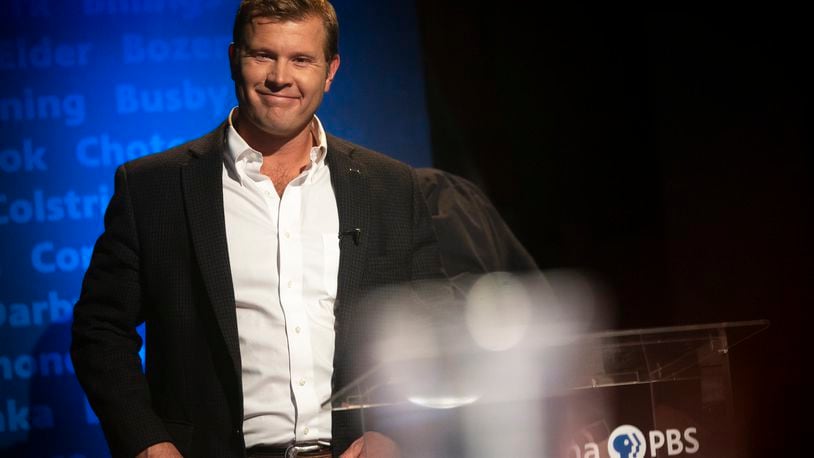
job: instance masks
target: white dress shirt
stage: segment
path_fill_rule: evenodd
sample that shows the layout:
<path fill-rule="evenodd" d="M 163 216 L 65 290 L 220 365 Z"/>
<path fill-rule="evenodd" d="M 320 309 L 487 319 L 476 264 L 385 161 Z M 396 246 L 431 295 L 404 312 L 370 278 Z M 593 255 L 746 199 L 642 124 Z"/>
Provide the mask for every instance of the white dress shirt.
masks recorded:
<path fill-rule="evenodd" d="M 262 154 L 247 145 L 232 125 L 230 116 L 224 155 L 223 184 L 224 207 L 229 258 L 234 289 L 241 358 L 244 416 L 243 428 L 246 447 L 259 444 L 279 445 L 331 437 L 331 412 L 319 406 L 330 397 L 334 349 L 334 304 L 336 295 L 339 258 L 339 226 L 337 206 L 325 157 L 327 153 L 326 135 L 319 120 L 314 118 L 311 131 L 318 144 L 311 149 L 309 167 L 286 186 L 283 196 L 279 197 L 271 180 L 260 172 Z"/>

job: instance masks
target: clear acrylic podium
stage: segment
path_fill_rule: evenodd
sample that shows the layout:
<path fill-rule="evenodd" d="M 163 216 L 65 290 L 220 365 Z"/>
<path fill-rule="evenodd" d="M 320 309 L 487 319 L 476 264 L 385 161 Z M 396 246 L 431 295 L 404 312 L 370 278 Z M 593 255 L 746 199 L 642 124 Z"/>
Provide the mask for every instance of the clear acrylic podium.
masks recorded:
<path fill-rule="evenodd" d="M 366 428 L 390 435 L 405 449 L 404 456 L 524 456 L 636 458 L 670 456 L 726 458 L 738 456 L 733 420 L 734 411 L 728 353 L 739 344 L 768 328 L 768 320 L 751 321 L 590 333 L 540 345 L 518 358 L 510 352 L 459 352 L 452 356 L 430 355 L 420 361 L 399 361 L 397 370 L 380 365 L 337 392 L 324 406 L 335 411 L 358 411 Z M 622 425 L 631 425 L 640 432 L 643 446 L 635 453 L 624 456 L 607 443 Z M 479 381 L 484 380 L 508 380 L 504 385 Z"/>

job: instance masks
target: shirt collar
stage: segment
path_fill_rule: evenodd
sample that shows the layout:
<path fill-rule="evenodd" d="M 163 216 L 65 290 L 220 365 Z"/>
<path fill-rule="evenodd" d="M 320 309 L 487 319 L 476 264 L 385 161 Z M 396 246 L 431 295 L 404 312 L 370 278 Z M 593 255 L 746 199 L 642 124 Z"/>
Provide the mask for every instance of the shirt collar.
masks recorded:
<path fill-rule="evenodd" d="M 235 168 L 236 164 L 245 157 L 249 160 L 262 162 L 262 154 L 258 151 L 250 147 L 234 127 L 233 120 L 233 116 L 236 111 L 237 107 L 233 107 L 229 114 L 227 130 L 225 138 L 225 155 L 231 167 Z M 310 162 L 309 169 L 315 171 L 325 166 L 325 158 L 327 154 L 327 136 L 322 124 L 318 117 L 315 115 L 309 127 L 313 137 L 318 142 L 310 151 Z M 242 184 L 242 178 L 238 175 L 238 176 Z"/>

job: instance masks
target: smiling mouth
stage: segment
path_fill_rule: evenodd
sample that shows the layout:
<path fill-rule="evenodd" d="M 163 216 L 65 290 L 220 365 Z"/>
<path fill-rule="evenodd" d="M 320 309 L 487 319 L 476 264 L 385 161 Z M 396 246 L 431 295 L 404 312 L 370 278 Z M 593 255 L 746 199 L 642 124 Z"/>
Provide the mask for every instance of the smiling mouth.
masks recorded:
<path fill-rule="evenodd" d="M 258 92 L 261 103 L 270 108 L 289 108 L 294 106 L 298 103 L 299 97 L 285 96 L 277 94 L 259 93 Z"/>
<path fill-rule="evenodd" d="M 296 100 L 300 98 L 296 96 L 291 96 L 279 94 L 259 92 L 257 93 L 263 98 L 274 100 Z"/>

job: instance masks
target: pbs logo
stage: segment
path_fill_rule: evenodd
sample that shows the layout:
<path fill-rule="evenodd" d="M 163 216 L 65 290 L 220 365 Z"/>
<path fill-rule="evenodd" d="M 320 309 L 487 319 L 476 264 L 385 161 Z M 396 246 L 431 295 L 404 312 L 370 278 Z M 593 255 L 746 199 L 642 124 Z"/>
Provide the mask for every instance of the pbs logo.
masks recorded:
<path fill-rule="evenodd" d="M 615 429 L 611 434 L 608 441 L 608 453 L 611 458 L 644 458 L 646 451 L 645 435 L 637 428 L 631 425 L 621 425 Z"/>
<path fill-rule="evenodd" d="M 690 455 L 697 453 L 701 447 L 696 435 L 698 430 L 694 427 L 689 427 L 682 431 L 678 429 L 654 430 L 649 431 L 646 437 L 641 430 L 631 425 L 623 425 L 615 428 L 608 439 L 608 453 L 611 458 L 644 458 L 649 447 L 651 457 L 663 456 L 665 451 L 667 456 Z"/>

